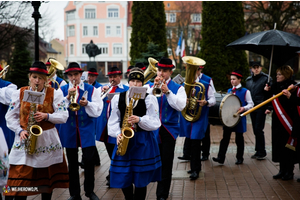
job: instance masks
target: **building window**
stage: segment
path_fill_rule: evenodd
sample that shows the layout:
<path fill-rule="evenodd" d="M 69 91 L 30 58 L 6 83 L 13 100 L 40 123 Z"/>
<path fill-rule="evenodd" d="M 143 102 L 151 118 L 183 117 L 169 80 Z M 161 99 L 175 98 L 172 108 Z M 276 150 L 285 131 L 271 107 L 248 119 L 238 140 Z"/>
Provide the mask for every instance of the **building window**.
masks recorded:
<path fill-rule="evenodd" d="M 171 48 L 167 48 L 168 55 L 171 56 L 172 54 L 172 49 Z"/>
<path fill-rule="evenodd" d="M 106 35 L 111 35 L 111 27 L 110 26 L 106 26 Z"/>
<path fill-rule="evenodd" d="M 122 27 L 118 26 L 116 28 L 116 35 L 120 36 L 121 34 L 121 28 Z"/>
<path fill-rule="evenodd" d="M 75 36 L 75 27 L 73 24 L 72 26 L 68 26 L 68 36 Z"/>
<path fill-rule="evenodd" d="M 170 3 L 169 4 L 168 2 L 167 7 L 170 7 Z"/>
<path fill-rule="evenodd" d="M 119 16 L 118 12 L 118 8 L 109 8 L 108 11 L 108 18 L 118 18 Z"/>
<path fill-rule="evenodd" d="M 74 55 L 74 44 L 70 44 L 70 55 Z"/>
<path fill-rule="evenodd" d="M 71 20 L 75 19 L 75 11 L 70 11 L 66 13 L 67 17 L 67 20 Z"/>
<path fill-rule="evenodd" d="M 97 45 L 100 50 L 101 50 L 101 54 L 108 54 L 108 44 L 99 44 Z"/>
<path fill-rule="evenodd" d="M 169 16 L 169 22 L 173 23 L 176 22 L 176 13 L 170 13 Z"/>
<path fill-rule="evenodd" d="M 88 27 L 87 26 L 83 26 L 83 36 L 87 36 L 88 34 Z"/>
<path fill-rule="evenodd" d="M 167 39 L 171 39 L 172 37 L 172 30 L 171 29 L 167 29 Z"/>
<path fill-rule="evenodd" d="M 122 44 L 114 44 L 113 47 L 113 53 L 114 55 L 118 55 L 122 54 Z"/>
<path fill-rule="evenodd" d="M 188 31 L 188 38 L 191 38 L 192 36 L 192 30 L 190 28 Z"/>
<path fill-rule="evenodd" d="M 82 54 L 86 54 L 86 48 L 87 44 L 82 44 Z"/>
<path fill-rule="evenodd" d="M 199 13 L 195 14 L 192 14 L 192 22 L 201 22 L 201 14 Z"/>
<path fill-rule="evenodd" d="M 244 7 L 246 10 L 250 10 L 251 9 L 251 5 L 249 4 L 245 4 Z"/>
<path fill-rule="evenodd" d="M 166 20 L 168 23 L 168 13 L 164 14 L 166 15 Z"/>
<path fill-rule="evenodd" d="M 97 26 L 93 26 L 93 35 L 96 36 L 98 35 L 98 27 Z"/>
<path fill-rule="evenodd" d="M 88 19 L 95 19 L 96 17 L 96 13 L 95 9 L 85 9 L 85 18 Z"/>

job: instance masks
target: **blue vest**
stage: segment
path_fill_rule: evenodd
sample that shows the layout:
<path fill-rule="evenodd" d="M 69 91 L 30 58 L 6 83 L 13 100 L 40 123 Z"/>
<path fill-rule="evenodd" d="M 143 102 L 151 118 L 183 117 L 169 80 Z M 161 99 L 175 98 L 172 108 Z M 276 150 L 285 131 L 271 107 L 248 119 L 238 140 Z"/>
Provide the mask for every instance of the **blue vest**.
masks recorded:
<path fill-rule="evenodd" d="M 232 132 L 243 133 L 247 131 L 246 116 L 243 116 L 240 121 L 235 127 L 231 128 Z M 242 103 L 242 107 L 247 105 L 247 103 L 245 99 L 246 99 L 246 94 L 247 90 L 246 88 L 242 88 L 237 90 L 236 91 L 235 95 L 240 99 Z M 228 90 L 228 93 L 231 93 L 232 89 L 232 88 Z"/>
<path fill-rule="evenodd" d="M 203 139 L 205 135 L 206 130 L 208 126 L 208 121 L 209 107 L 205 106 L 203 106 L 201 112 L 200 118 L 198 120 L 194 122 L 191 122 L 187 121 L 181 114 L 180 125 L 180 136 L 182 137 L 186 137 L 192 139 Z M 209 83 L 200 79 L 200 83 L 202 83 L 205 87 L 205 99 L 209 99 L 207 97 L 209 85 Z M 198 93 L 199 89 L 197 86 L 196 88 L 195 88 L 197 92 L 196 94 Z"/>
<path fill-rule="evenodd" d="M 212 78 L 202 73 L 201 79 L 199 80 L 202 80 L 210 84 L 211 79 Z"/>
<path fill-rule="evenodd" d="M 91 146 L 95 146 L 95 121 L 93 117 L 89 117 L 86 112 L 84 107 L 80 106 L 80 108 L 77 112 L 77 115 L 75 115 L 75 111 L 71 111 L 68 107 L 69 117 L 65 124 L 61 124 L 59 128 L 59 133 L 60 137 L 63 147 L 70 148 L 76 148 L 77 146 L 77 142 L 79 142 L 81 147 L 83 148 Z M 84 83 L 84 88 L 87 92 L 88 90 L 87 100 L 91 102 L 93 91 L 94 91 L 94 87 L 86 83 Z M 68 95 L 69 84 L 66 85 L 61 87 L 62 93 L 63 91 L 64 97 Z M 80 100 L 81 99 L 84 92 L 83 90 L 79 89 L 79 95 L 77 101 L 78 104 Z M 76 133 L 78 127 L 79 137 L 80 141 L 77 141 L 77 135 Z"/>
<path fill-rule="evenodd" d="M 162 125 L 163 126 L 165 127 L 167 131 L 171 134 L 174 139 L 174 140 L 178 137 L 180 129 L 180 118 L 181 112 L 178 111 L 172 108 L 168 103 L 166 95 L 162 95 L 162 97 L 159 97 L 157 98 L 159 106 L 159 112 Z M 170 80 L 168 84 L 168 88 L 175 94 L 177 94 L 178 90 L 181 86 L 171 80 Z"/>
<path fill-rule="evenodd" d="M 95 84 L 93 86 L 96 88 L 98 88 L 102 86 L 99 82 L 95 81 Z"/>
<path fill-rule="evenodd" d="M 146 84 L 149 84 L 150 89 L 154 84 L 154 83 L 149 80 Z"/>
<path fill-rule="evenodd" d="M 1 103 L 0 104 L 0 114 L 1 112 L 0 119 L 0 127 L 2 128 L 6 141 L 7 144 L 9 149 L 11 149 L 12 146 L 14 141 L 14 136 L 15 136 L 14 132 L 9 129 L 6 124 L 5 115 L 8 109 L 8 106 Z M 2 88 L 6 87 L 12 83 L 1 79 L 0 80 L 0 88 Z"/>
<path fill-rule="evenodd" d="M 51 82 L 51 87 L 57 90 L 58 89 L 58 85 L 54 82 Z M 63 79 L 57 76 L 56 79 L 56 81 L 58 82 L 59 86 L 63 80 Z"/>
<path fill-rule="evenodd" d="M 107 97 L 103 99 L 103 110 L 100 117 L 98 118 L 99 120 L 97 121 L 98 123 L 96 131 L 96 140 L 104 142 L 107 142 L 112 144 L 116 144 L 116 138 L 108 136 L 107 134 L 107 130 L 106 129 L 108 120 L 107 117 L 108 105 L 109 107 L 109 116 L 111 113 L 111 105 L 109 101 L 108 103 L 108 99 Z M 129 87 L 123 84 L 123 89 L 122 89 L 118 87 L 115 91 L 116 92 L 124 92 L 130 89 L 129 88 Z"/>

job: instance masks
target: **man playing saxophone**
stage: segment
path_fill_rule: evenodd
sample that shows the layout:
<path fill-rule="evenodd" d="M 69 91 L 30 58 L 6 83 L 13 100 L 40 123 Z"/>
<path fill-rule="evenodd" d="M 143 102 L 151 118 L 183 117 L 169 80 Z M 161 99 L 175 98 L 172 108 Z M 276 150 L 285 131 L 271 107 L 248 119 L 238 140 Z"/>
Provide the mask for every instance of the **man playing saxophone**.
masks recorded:
<path fill-rule="evenodd" d="M 160 154 L 157 140 L 154 131 L 158 129 L 161 125 L 158 115 L 158 104 L 156 98 L 152 95 L 146 94 L 145 99 L 134 100 L 134 98 L 129 99 L 128 95 L 129 91 L 114 96 L 111 102 L 112 111 L 108 123 L 108 134 L 113 137 L 117 138 L 117 144 L 114 149 L 112 156 L 110 171 L 110 183 L 112 188 L 121 188 L 126 199 L 135 199 L 142 200 L 146 198 L 147 186 L 150 182 L 160 181 L 161 177 L 161 162 L 159 154 Z M 144 75 L 142 70 L 138 68 L 133 68 L 129 74 L 129 86 L 131 87 L 135 86 L 142 87 L 144 80 Z M 127 150 L 123 152 L 124 154 L 118 155 L 118 146 L 125 145 L 120 142 L 122 137 L 121 132 L 125 129 L 133 129 L 134 133 L 133 137 L 129 139 Z M 133 184 L 135 188 L 133 191 Z"/>
<path fill-rule="evenodd" d="M 69 188 L 69 179 L 67 166 L 59 136 L 54 124 L 65 123 L 68 118 L 68 114 L 62 91 L 47 87 L 48 73 L 44 62 L 35 61 L 29 70 L 29 86 L 23 87 L 16 91 L 12 94 L 9 109 L 6 115 L 7 125 L 11 130 L 15 132 L 15 140 L 9 158 L 10 167 L 9 174 L 9 178 L 7 184 L 11 187 L 38 187 L 39 191 L 33 192 L 11 192 L 4 194 L 10 196 L 15 196 L 15 200 L 25 200 L 27 196 L 42 193 L 42 200 L 50 200 L 54 188 Z M 37 137 L 36 146 L 30 146 L 34 149 L 31 155 L 27 151 L 24 141 L 30 142 L 28 137 L 31 135 L 31 141 L 33 141 L 32 133 L 27 131 L 29 124 L 33 125 L 39 123 L 43 133 Z M 28 103 L 25 97 L 28 90 L 44 93 L 45 98 L 42 104 Z"/>
<path fill-rule="evenodd" d="M 66 149 L 67 157 L 69 166 L 70 184 L 69 190 L 71 196 L 68 200 L 81 200 L 79 176 L 78 149 L 81 146 L 84 160 L 84 167 L 85 171 L 84 176 L 84 187 L 85 195 L 92 200 L 98 200 L 98 198 L 94 192 L 94 168 L 93 157 L 95 153 L 95 118 L 99 117 L 102 111 L 102 107 L 103 105 L 100 96 L 100 92 L 91 85 L 84 83 L 81 79 L 82 72 L 83 72 L 78 63 L 72 62 L 68 66 L 66 73 L 70 82 L 61 88 L 65 97 L 66 104 L 69 105 L 68 111 L 69 115 L 68 121 L 60 126 L 60 137 L 63 145 Z M 75 95 L 75 102 L 69 102 Z"/>

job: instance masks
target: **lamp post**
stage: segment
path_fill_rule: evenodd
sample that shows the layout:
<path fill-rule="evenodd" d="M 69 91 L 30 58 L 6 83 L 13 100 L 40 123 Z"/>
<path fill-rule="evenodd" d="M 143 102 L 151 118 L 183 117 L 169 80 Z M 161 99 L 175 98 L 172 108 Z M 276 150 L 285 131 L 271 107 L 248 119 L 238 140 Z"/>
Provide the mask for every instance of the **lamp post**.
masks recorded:
<path fill-rule="evenodd" d="M 39 1 L 32 1 L 32 5 L 34 9 L 34 11 L 32 15 L 33 19 L 34 17 L 35 23 L 35 60 L 38 61 L 39 61 L 39 38 L 38 25 L 38 21 L 40 17 L 41 19 L 41 16 L 39 12 L 39 8 L 41 4 L 41 2 Z"/>

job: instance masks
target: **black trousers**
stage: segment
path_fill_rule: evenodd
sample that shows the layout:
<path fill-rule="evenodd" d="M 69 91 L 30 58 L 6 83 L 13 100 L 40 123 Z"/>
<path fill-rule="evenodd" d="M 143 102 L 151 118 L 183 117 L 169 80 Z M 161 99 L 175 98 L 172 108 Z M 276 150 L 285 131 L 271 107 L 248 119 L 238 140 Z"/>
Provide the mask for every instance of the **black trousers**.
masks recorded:
<path fill-rule="evenodd" d="M 255 137 L 255 151 L 259 153 L 264 154 L 266 153 L 265 146 L 265 140 L 264 131 L 266 115 L 265 113 L 265 109 L 258 109 L 250 114 L 253 130 Z"/>
<path fill-rule="evenodd" d="M 80 182 L 79 175 L 78 154 L 78 148 L 66 148 L 66 152 L 68 161 L 69 175 L 69 191 L 71 196 L 80 196 Z M 90 147 L 82 148 L 83 157 L 83 161 L 85 165 L 84 176 L 84 190 L 86 195 L 88 196 L 93 192 L 94 188 L 94 165 L 93 158 L 95 153 L 95 149 L 93 145 Z"/>
<path fill-rule="evenodd" d="M 168 198 L 169 194 L 170 184 L 171 186 L 172 173 L 174 154 L 174 152 L 176 141 L 168 131 L 162 126 L 161 127 L 159 133 L 160 134 L 161 142 L 159 145 L 160 152 L 162 164 L 162 180 L 158 181 L 156 193 L 157 198 Z"/>
<path fill-rule="evenodd" d="M 191 153 L 191 159 L 190 161 L 191 171 L 196 171 L 198 174 L 201 170 L 201 160 L 200 156 L 201 148 L 201 140 L 194 139 L 190 139 Z"/>
<path fill-rule="evenodd" d="M 126 200 L 144 200 L 146 199 L 147 187 L 148 186 L 140 188 L 136 187 L 134 188 L 136 189 L 133 189 L 133 185 L 130 186 L 126 188 L 122 188 L 122 191 L 124 195 Z"/>
<path fill-rule="evenodd" d="M 94 156 L 93 159 L 94 164 L 100 163 L 100 155 L 99 154 L 96 146 L 94 146 L 95 150 Z M 84 155 L 82 155 L 82 162 L 84 159 L 84 157 L 83 159 Z"/>
<path fill-rule="evenodd" d="M 231 135 L 232 131 L 232 129 L 224 126 L 223 129 L 223 137 L 220 143 L 219 154 L 218 152 L 218 157 L 222 159 L 225 159 L 226 155 L 225 157 L 227 151 L 230 140 Z M 235 141 L 237 146 L 237 151 L 236 158 L 239 159 L 243 159 L 244 151 L 244 140 L 243 133 L 236 133 Z"/>
<path fill-rule="evenodd" d="M 112 154 L 115 147 L 115 144 L 111 144 L 111 143 L 104 142 L 107 152 L 111 160 L 112 158 Z M 106 176 L 107 181 L 110 181 L 110 170 L 109 173 L 107 177 Z"/>

